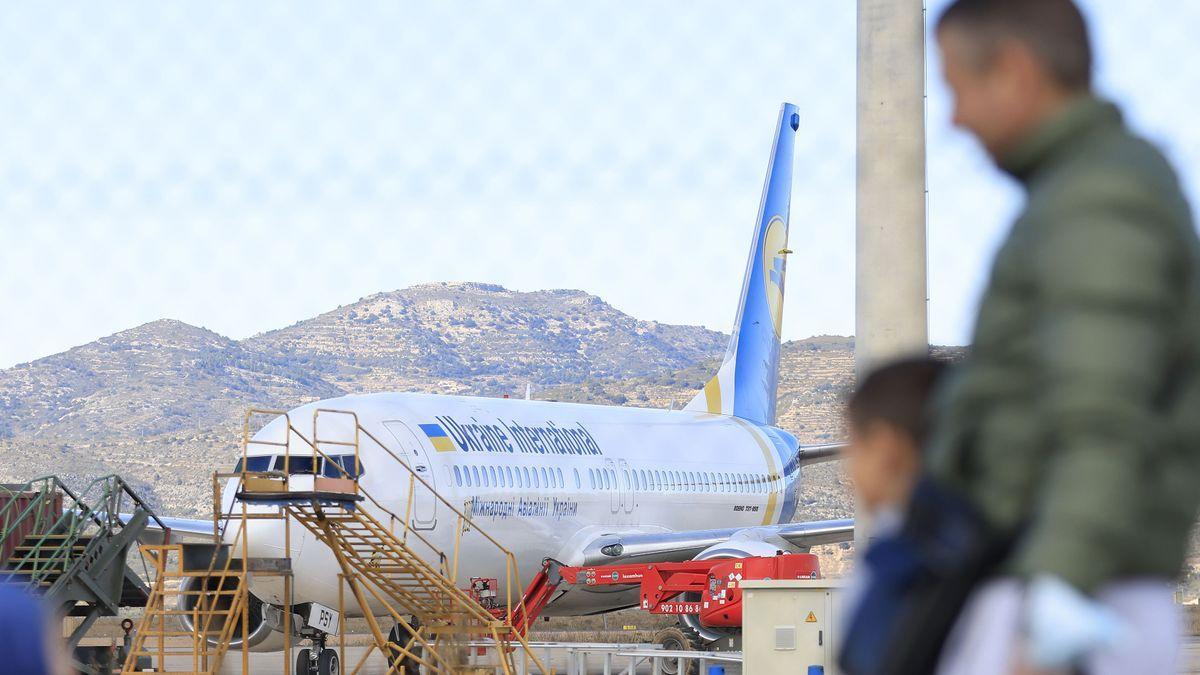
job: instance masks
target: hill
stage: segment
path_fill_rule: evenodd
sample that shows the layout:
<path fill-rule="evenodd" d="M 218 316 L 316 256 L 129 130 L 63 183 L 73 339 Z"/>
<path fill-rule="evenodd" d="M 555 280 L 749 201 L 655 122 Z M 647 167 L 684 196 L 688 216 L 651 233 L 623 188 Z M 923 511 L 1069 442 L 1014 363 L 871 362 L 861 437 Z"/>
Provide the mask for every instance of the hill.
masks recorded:
<path fill-rule="evenodd" d="M 289 327 L 252 337 L 243 344 L 257 352 L 320 375 L 349 392 L 397 389 L 439 391 L 467 391 L 488 395 L 510 393 L 527 383 L 577 383 L 590 378 L 624 378 L 684 368 L 723 349 L 727 337 L 699 327 L 670 325 L 631 318 L 595 296 L 573 290 L 514 292 L 495 285 L 472 283 L 448 284 L 440 282 L 372 296 Z"/>
<path fill-rule="evenodd" d="M 152 502 L 177 515 L 202 514 L 209 502 L 208 476 L 214 468 L 231 466 L 237 455 L 242 414 L 251 406 L 286 409 L 313 400 L 351 393 L 396 390 L 492 395 L 522 391 L 527 381 L 541 386 L 583 382 L 590 378 L 633 378 L 684 369 L 721 351 L 727 337 L 699 327 L 669 325 L 632 318 L 594 296 L 568 289 L 518 293 L 490 284 L 428 284 L 371 296 L 284 328 L 239 341 L 173 319 L 151 322 L 48 357 L 0 371 L 0 450 L 7 460 L 0 468 L 0 481 L 13 482 L 55 472 L 77 483 L 107 472 L 118 472 L 139 483 Z"/>

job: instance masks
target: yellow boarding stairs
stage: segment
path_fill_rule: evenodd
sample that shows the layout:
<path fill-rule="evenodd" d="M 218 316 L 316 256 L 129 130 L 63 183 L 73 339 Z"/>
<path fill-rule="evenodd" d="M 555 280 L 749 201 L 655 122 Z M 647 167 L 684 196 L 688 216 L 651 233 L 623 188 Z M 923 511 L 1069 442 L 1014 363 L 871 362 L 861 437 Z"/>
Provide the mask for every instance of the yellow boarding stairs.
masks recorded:
<path fill-rule="evenodd" d="M 517 611 L 523 585 L 517 575 L 516 557 L 448 501 L 385 444 L 362 427 L 353 411 L 314 410 L 311 441 L 295 429 L 286 412 L 248 411 L 242 441 L 243 467 L 248 466 L 246 450 L 261 445 L 285 450 L 282 473 L 241 473 L 240 502 L 274 504 L 326 544 L 336 557 L 343 581 L 370 627 L 374 645 L 391 663 L 391 673 L 416 673 L 421 666 L 429 673 L 473 673 L 468 664 L 467 641 L 491 638 L 496 646 L 494 663 L 480 672 L 516 675 L 515 651 L 523 649 L 525 661 L 549 675 L 521 633 L 512 629 L 512 617 Z M 503 561 L 508 599 L 504 613 L 493 614 L 457 585 L 458 559 L 465 537 L 473 538 L 472 557 L 479 558 L 481 545 L 498 563 Z M 365 490 L 358 478 L 362 475 L 359 451 L 363 442 L 371 443 L 402 466 L 409 479 L 394 486 L 406 496 L 403 517 L 393 512 Z M 450 550 L 443 550 L 428 537 L 431 531 L 414 528 L 413 509 L 416 498 L 437 500 L 441 509 L 457 516 Z M 280 440 L 250 440 L 250 421 L 253 416 L 283 417 L 285 429 Z M 305 443 L 298 456 L 311 455 L 311 474 L 289 472 L 294 437 Z M 388 631 L 380 626 L 375 613 L 388 616 L 396 625 Z M 352 673 L 358 672 L 372 651 L 368 650 Z"/>
<path fill-rule="evenodd" d="M 290 550 L 290 532 L 283 510 L 250 512 L 243 504 L 232 504 L 228 512 L 222 512 L 222 486 L 228 478 L 242 478 L 242 473 L 215 473 L 213 477 L 213 533 L 211 543 L 142 545 L 139 549 L 152 570 L 153 583 L 142 619 L 133 638 L 122 673 L 140 673 L 138 657 L 150 657 L 156 672 L 183 675 L 213 675 L 218 672 L 232 640 L 248 634 L 251 605 L 247 581 L 251 576 L 282 576 L 285 598 L 291 598 L 291 560 L 251 558 L 246 523 L 253 520 L 284 520 L 285 550 Z M 291 641 L 291 612 L 283 612 L 283 625 L 285 637 L 285 675 L 292 675 L 288 658 Z M 241 652 L 241 672 L 250 673 L 248 648 L 244 643 Z"/>

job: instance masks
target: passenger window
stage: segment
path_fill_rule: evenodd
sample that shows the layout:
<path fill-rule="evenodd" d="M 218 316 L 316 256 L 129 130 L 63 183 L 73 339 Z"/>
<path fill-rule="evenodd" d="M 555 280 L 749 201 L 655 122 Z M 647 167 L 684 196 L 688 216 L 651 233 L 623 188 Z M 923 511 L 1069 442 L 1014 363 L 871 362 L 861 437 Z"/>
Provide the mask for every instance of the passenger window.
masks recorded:
<path fill-rule="evenodd" d="M 477 486 L 482 486 L 479 474 L 478 467 L 472 465 L 471 469 L 471 473 L 474 485 Z"/>
<path fill-rule="evenodd" d="M 575 488 L 577 490 L 581 490 L 582 486 L 580 474 L 578 468 L 573 469 L 574 474 Z"/>
<path fill-rule="evenodd" d="M 460 469 L 456 464 L 453 468 L 454 479 L 457 486 L 462 486 L 462 478 L 461 474 Z"/>
<path fill-rule="evenodd" d="M 499 486 L 499 482 L 497 477 L 497 473 L 495 467 L 488 466 L 488 471 L 492 486 Z"/>
<path fill-rule="evenodd" d="M 505 486 L 511 487 L 515 485 L 513 478 L 513 473 L 511 467 L 505 467 Z"/>

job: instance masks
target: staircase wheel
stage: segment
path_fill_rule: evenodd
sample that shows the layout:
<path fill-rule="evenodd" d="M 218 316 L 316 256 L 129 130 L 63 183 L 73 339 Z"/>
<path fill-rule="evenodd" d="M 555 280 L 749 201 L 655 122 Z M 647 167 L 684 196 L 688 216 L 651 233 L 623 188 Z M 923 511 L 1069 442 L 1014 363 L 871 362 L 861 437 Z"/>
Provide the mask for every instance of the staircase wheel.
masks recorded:
<path fill-rule="evenodd" d="M 295 671 L 296 675 L 311 675 L 312 671 L 312 664 L 311 649 L 305 648 L 298 652 L 295 664 Z"/>
<path fill-rule="evenodd" d="M 693 651 L 696 647 L 692 636 L 678 625 L 658 630 L 653 637 L 653 642 L 661 646 L 664 651 Z M 665 675 L 694 675 L 698 669 L 698 662 L 692 658 L 684 661 L 684 670 L 680 671 L 678 659 L 662 659 L 662 668 L 661 672 Z"/>
<path fill-rule="evenodd" d="M 320 652 L 318 660 L 318 675 L 340 675 L 340 661 L 336 650 L 331 648 L 326 648 Z"/>

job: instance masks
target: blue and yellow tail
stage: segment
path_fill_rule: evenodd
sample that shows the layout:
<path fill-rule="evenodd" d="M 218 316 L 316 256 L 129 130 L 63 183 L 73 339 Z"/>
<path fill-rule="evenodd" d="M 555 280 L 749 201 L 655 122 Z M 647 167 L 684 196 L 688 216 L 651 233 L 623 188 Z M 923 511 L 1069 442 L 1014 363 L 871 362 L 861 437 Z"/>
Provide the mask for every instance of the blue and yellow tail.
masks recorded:
<path fill-rule="evenodd" d="M 798 109 L 793 104 L 784 103 L 779 117 L 753 241 L 743 283 L 740 302 L 729 346 L 720 370 L 684 409 L 735 416 L 761 424 L 775 424 L 776 399 L 784 289 L 795 133 L 799 124 Z"/>

